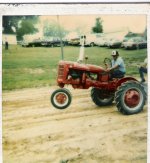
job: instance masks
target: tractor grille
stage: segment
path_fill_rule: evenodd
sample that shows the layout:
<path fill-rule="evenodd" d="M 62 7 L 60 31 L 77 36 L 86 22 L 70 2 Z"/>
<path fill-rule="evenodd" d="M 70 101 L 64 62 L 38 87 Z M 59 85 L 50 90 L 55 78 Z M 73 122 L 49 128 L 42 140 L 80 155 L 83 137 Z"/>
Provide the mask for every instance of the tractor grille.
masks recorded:
<path fill-rule="evenodd" d="M 58 72 L 58 78 L 63 78 L 64 69 L 64 65 L 59 65 Z"/>

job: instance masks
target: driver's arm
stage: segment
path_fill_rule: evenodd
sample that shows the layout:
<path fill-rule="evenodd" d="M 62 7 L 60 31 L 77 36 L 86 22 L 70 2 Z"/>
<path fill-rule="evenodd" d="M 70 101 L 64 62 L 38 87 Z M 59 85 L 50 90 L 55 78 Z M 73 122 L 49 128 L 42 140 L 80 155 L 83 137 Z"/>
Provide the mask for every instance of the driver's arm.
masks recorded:
<path fill-rule="evenodd" d="M 107 68 L 107 70 L 108 72 L 118 68 L 120 66 L 118 65 L 114 65 L 113 67 L 109 68 Z"/>
<path fill-rule="evenodd" d="M 114 66 L 110 68 L 110 71 L 118 68 L 120 66 L 118 65 L 114 65 Z"/>

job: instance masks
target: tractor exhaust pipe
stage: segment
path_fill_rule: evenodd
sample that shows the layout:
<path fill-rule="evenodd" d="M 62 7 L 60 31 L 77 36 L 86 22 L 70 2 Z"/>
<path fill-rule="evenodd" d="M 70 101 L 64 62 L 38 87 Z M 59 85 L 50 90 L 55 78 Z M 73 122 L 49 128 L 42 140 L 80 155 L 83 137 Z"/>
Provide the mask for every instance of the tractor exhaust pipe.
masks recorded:
<path fill-rule="evenodd" d="M 83 37 L 81 40 L 81 44 L 79 53 L 79 57 L 77 61 L 78 63 L 82 63 L 84 59 L 84 48 L 85 36 L 81 36 Z"/>

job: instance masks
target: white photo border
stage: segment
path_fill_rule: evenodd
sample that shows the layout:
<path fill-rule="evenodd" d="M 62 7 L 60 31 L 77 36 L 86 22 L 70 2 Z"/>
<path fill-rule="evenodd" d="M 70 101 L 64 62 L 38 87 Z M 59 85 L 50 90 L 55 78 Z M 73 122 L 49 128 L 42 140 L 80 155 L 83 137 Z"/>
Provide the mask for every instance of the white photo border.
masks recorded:
<path fill-rule="evenodd" d="M 150 65 L 150 56 L 149 58 L 150 49 L 150 7 L 149 3 L 141 1 L 141 3 L 128 3 L 128 1 L 125 3 L 96 3 L 96 2 L 93 4 L 89 3 L 71 4 L 72 3 L 66 4 L 45 4 L 39 3 L 41 4 L 35 3 L 31 4 L 23 4 L 19 3 L 13 4 L 0 4 L 0 17 L 1 29 L 2 27 L 2 16 L 7 15 L 76 15 L 81 15 L 94 14 L 92 15 L 101 14 L 143 14 L 147 15 L 147 39 L 148 45 L 147 49 L 148 61 L 148 65 Z M 1 59 L 0 66 L 1 70 L 0 79 L 0 86 L 1 90 L 0 94 L 1 102 L 0 107 L 2 108 L 2 29 L 0 35 L 1 41 L 0 45 Z M 149 159 L 150 153 L 150 144 L 149 146 L 150 140 L 149 134 L 150 130 L 150 113 L 148 110 L 148 133 L 147 142 L 148 146 L 147 151 L 147 162 L 150 162 L 150 157 Z M 1 128 L 0 137 L 0 144 L 2 144 L 2 110 L 1 108 L 0 111 L 0 120 L 1 118 L 0 125 L 0 130 Z M 148 88 L 148 109 L 149 111 L 150 102 L 149 98 L 150 96 L 150 92 Z M 0 162 L 2 162 L 2 146 L 0 146 Z M 148 74 L 148 87 L 149 89 L 149 85 L 150 77 Z M 150 66 L 148 66 L 148 73 L 150 70 Z"/>

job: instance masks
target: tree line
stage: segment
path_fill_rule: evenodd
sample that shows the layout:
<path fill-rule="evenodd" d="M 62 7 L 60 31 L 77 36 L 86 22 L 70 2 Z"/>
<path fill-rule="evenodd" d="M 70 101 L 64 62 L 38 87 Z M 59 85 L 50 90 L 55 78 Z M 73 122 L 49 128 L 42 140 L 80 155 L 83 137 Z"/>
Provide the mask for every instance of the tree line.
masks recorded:
<path fill-rule="evenodd" d="M 35 16 L 31 15 L 29 16 L 3 16 L 2 20 L 3 30 L 3 34 L 16 34 L 17 40 L 23 40 L 23 36 L 27 34 L 34 34 L 38 32 L 38 28 L 36 26 L 39 22 L 39 16 Z M 64 37 L 70 32 L 66 30 L 60 25 L 57 24 L 59 23 L 49 22 L 45 21 L 43 27 L 43 36 L 49 37 L 50 36 L 55 36 L 59 37 L 61 32 L 61 37 Z M 96 18 L 95 23 L 95 27 L 94 25 L 91 29 L 92 33 L 102 33 L 103 31 L 103 27 L 102 22 L 103 22 L 101 18 Z"/>

